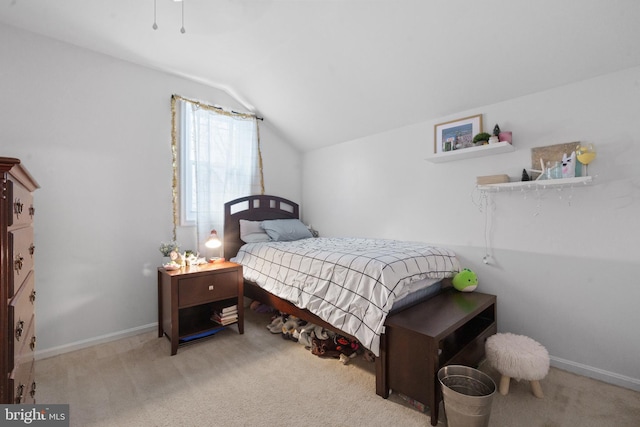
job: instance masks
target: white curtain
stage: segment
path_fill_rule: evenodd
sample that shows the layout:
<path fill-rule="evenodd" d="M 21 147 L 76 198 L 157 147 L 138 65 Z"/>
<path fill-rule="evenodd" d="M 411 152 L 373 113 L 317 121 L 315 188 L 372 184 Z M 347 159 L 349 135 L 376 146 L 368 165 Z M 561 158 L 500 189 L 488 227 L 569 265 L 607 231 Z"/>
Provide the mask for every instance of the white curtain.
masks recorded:
<path fill-rule="evenodd" d="M 221 239 L 223 235 L 224 211 L 224 203 L 239 197 L 263 193 L 263 186 L 259 142 L 258 121 L 254 115 L 230 112 L 189 100 L 179 99 L 184 127 L 181 133 L 189 141 L 183 141 L 190 152 L 181 151 L 187 158 L 187 163 L 181 161 L 182 165 L 189 164 L 189 171 L 192 184 L 190 190 L 195 203 L 195 219 L 197 230 L 197 239 L 198 251 L 202 254 L 208 254 L 204 245 L 212 229 L 216 230 Z"/>

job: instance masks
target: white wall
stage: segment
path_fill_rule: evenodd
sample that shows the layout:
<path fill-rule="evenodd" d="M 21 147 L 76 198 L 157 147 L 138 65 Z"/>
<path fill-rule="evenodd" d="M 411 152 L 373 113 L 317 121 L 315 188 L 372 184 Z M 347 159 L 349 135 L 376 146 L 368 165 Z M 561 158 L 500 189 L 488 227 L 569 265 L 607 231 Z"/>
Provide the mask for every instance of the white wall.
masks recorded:
<path fill-rule="evenodd" d="M 464 265 L 479 272 L 482 290 L 499 295 L 499 330 L 528 334 L 547 346 L 555 365 L 640 390 L 640 374 L 637 361 L 640 288 L 637 280 L 640 202 L 639 139 L 635 124 L 640 106 L 640 68 L 441 118 L 438 122 L 483 112 L 487 130 L 498 122 L 503 130 L 514 131 L 514 153 L 436 165 L 423 160 L 432 149 L 434 120 L 308 153 L 303 159 L 271 128 L 268 116 L 261 127 L 266 191 L 301 202 L 305 219 L 326 235 L 354 235 L 427 241 L 456 248 Z M 155 271 L 159 261 L 158 242 L 171 238 L 171 170 L 169 96 L 175 93 L 241 109 L 234 100 L 219 90 L 0 25 L 0 91 L 0 156 L 19 157 L 39 182 L 35 222 L 38 353 L 41 357 L 155 327 L 157 315 Z M 502 173 L 517 176 L 530 162 L 530 148 L 577 140 L 595 143 L 599 156 L 589 169 L 596 178 L 593 186 L 559 192 L 495 194 L 489 233 L 493 263 L 487 266 L 480 261 L 485 252 L 485 217 L 473 203 L 475 176 Z"/>
<path fill-rule="evenodd" d="M 156 269 L 162 259 L 158 248 L 160 241 L 170 241 L 172 234 L 170 121 L 170 96 L 174 93 L 242 110 L 241 106 L 224 92 L 194 82 L 0 25 L 0 74 L 2 101 L 0 105 L 0 156 L 20 158 L 42 187 L 37 191 L 35 224 L 38 358 L 156 327 L 157 317 Z M 301 155 L 280 139 L 271 128 L 267 117 L 261 128 L 266 191 L 301 201 Z"/>
<path fill-rule="evenodd" d="M 640 67 L 540 93 L 429 121 L 304 154 L 303 187 L 304 219 L 325 235 L 377 237 L 424 241 L 455 248 L 465 266 L 479 273 L 480 290 L 498 295 L 498 330 L 530 335 L 548 348 L 555 366 L 640 390 L 640 341 L 638 337 L 640 289 L 637 273 L 640 262 L 638 219 L 640 215 L 640 137 L 636 128 L 640 109 Z M 491 194 L 489 216 L 476 206 L 482 194 L 474 189 L 476 176 L 505 173 L 519 180 L 523 168 L 531 166 L 530 148 L 574 141 L 592 142 L 599 152 L 588 171 L 595 177 L 593 186 L 553 190 Z M 433 124 L 482 112 L 485 130 L 491 131 L 497 122 L 503 130 L 512 130 L 516 152 L 435 165 L 424 160 L 433 150 Z M 481 261 L 488 249 L 493 261 L 487 266 Z"/>

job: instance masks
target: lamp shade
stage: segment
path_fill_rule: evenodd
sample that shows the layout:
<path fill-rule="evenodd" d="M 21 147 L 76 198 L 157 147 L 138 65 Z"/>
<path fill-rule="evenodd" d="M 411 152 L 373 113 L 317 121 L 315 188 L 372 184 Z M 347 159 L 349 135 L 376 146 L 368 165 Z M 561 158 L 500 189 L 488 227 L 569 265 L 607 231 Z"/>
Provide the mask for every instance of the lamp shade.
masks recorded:
<path fill-rule="evenodd" d="M 206 248 L 217 248 L 221 246 L 222 244 L 217 234 L 216 230 L 211 230 L 211 233 L 209 237 L 205 243 Z"/>

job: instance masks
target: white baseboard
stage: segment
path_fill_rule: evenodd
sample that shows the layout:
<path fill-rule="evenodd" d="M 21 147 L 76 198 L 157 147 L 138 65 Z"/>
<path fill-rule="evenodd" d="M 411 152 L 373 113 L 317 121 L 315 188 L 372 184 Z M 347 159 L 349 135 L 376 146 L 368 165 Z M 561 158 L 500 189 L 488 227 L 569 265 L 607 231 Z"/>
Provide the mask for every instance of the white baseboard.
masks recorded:
<path fill-rule="evenodd" d="M 77 350 L 108 342 L 152 331 L 157 330 L 158 326 L 157 322 L 150 324 L 144 325 L 137 327 L 96 337 L 72 343 L 35 352 L 35 359 L 40 360 Z"/>
<path fill-rule="evenodd" d="M 640 379 L 626 376 L 596 368 L 575 362 L 552 356 L 550 356 L 551 366 L 573 373 L 602 381 L 611 384 L 637 391 L 640 391 Z"/>

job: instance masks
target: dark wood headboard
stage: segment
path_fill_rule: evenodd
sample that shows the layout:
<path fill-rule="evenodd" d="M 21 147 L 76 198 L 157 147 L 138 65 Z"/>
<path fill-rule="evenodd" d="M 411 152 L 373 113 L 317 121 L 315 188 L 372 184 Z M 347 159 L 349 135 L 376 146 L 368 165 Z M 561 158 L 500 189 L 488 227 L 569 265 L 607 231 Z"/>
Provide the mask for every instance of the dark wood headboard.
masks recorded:
<path fill-rule="evenodd" d="M 240 248 L 244 243 L 240 238 L 240 231 L 239 222 L 241 219 L 253 221 L 257 221 L 273 219 L 299 219 L 299 205 L 281 197 L 265 195 L 256 195 L 239 198 L 225 203 L 224 208 L 224 234 L 223 238 L 224 244 L 223 249 L 224 257 L 228 260 L 236 256 Z"/>

